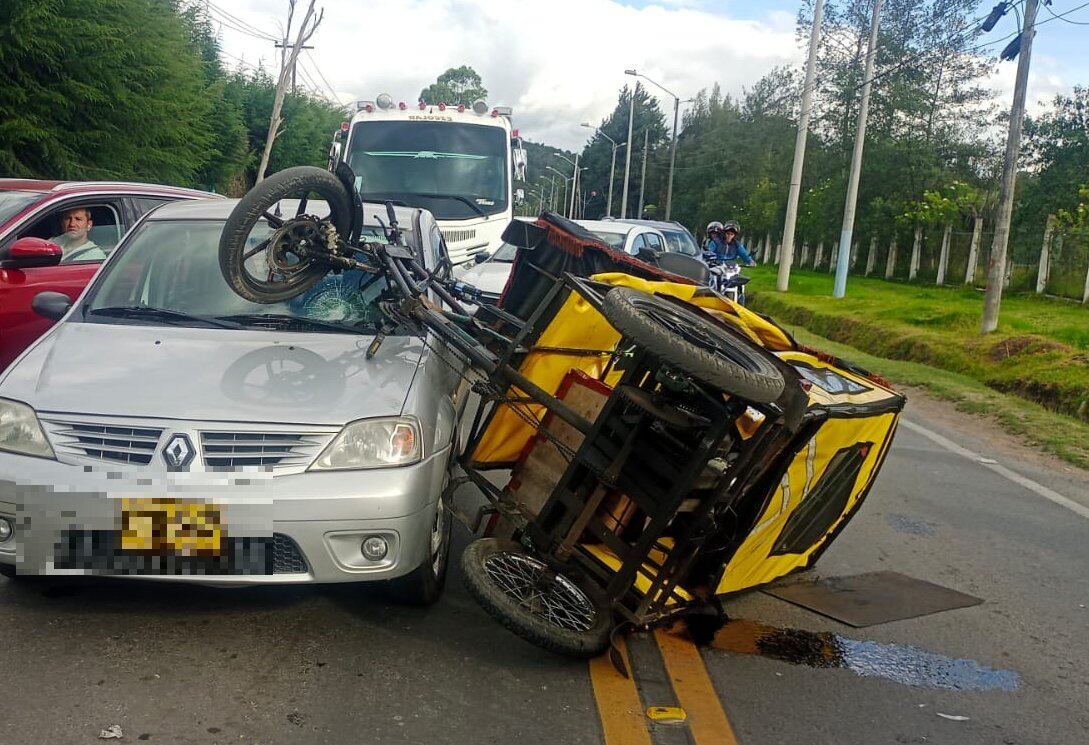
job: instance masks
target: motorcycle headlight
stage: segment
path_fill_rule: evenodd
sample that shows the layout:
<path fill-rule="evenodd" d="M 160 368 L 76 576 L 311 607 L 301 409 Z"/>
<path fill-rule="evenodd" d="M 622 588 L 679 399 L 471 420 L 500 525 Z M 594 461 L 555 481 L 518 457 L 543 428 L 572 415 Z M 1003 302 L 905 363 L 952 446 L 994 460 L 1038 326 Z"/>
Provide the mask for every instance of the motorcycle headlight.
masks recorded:
<path fill-rule="evenodd" d="M 337 470 L 381 468 L 407 465 L 420 461 L 422 452 L 420 429 L 415 419 L 402 417 L 358 420 L 347 424 L 311 465 L 309 470 Z"/>
<path fill-rule="evenodd" d="M 0 450 L 21 454 L 54 459 L 55 455 L 46 437 L 34 410 L 29 406 L 20 402 L 0 398 Z"/>

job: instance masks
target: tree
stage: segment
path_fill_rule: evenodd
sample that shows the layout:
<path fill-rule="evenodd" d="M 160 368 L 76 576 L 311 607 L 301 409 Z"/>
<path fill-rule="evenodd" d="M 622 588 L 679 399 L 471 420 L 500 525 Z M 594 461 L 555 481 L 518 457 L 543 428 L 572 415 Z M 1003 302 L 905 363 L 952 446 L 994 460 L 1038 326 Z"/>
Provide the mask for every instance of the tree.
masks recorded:
<path fill-rule="evenodd" d="M 0 171 L 16 176 L 88 179 L 129 178 L 170 183 L 193 183 L 214 154 L 214 139 L 209 122 L 212 105 L 206 97 L 203 63 L 187 28 L 172 3 L 141 0 L 28 0 L 0 3 L 0 66 L 6 77 L 0 88 Z"/>
<path fill-rule="evenodd" d="M 658 100 L 637 82 L 634 92 L 635 109 L 629 190 L 628 215 L 638 214 L 639 176 L 644 143 L 644 133 L 649 130 L 650 159 L 648 163 L 648 184 L 644 191 L 644 200 L 655 203 L 664 200 L 664 182 L 659 171 L 660 163 L 655 163 L 655 153 L 665 149 L 668 134 L 664 115 L 659 108 Z M 613 151 L 612 144 L 599 133 L 603 133 L 619 144 L 627 140 L 629 110 L 633 90 L 626 86 L 619 92 L 616 107 L 602 122 L 594 136 L 580 154 L 580 166 L 587 169 L 580 178 L 583 191 L 595 189 L 604 194 L 608 194 L 610 167 Z M 621 207 L 624 170 L 625 149 L 619 147 L 613 185 L 613 215 L 621 215 Z M 571 168 L 562 162 L 554 166 L 562 170 Z M 604 211 L 603 207 L 598 214 L 586 214 L 590 218 L 598 218 Z"/>
<path fill-rule="evenodd" d="M 461 104 L 469 106 L 477 100 L 486 100 L 488 93 L 479 74 L 471 67 L 463 65 L 456 68 L 450 68 L 437 77 L 436 82 L 421 90 L 419 99 L 427 104 L 435 105 L 442 103 L 455 106 Z"/>

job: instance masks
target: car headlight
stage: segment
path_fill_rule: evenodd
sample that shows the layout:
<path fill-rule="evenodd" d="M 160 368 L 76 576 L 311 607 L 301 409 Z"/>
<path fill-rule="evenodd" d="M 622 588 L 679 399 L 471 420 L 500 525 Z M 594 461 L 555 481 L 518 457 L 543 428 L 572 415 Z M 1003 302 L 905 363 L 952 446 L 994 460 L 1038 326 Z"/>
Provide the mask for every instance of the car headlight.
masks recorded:
<path fill-rule="evenodd" d="M 27 455 L 55 459 L 55 455 L 46 437 L 35 412 L 31 407 L 20 402 L 0 398 L 0 450 Z"/>
<path fill-rule="evenodd" d="M 358 420 L 347 424 L 311 465 L 310 470 L 364 469 L 402 466 L 417 462 L 421 457 L 421 437 L 418 423 L 413 418 L 398 417 L 392 418 Z"/>

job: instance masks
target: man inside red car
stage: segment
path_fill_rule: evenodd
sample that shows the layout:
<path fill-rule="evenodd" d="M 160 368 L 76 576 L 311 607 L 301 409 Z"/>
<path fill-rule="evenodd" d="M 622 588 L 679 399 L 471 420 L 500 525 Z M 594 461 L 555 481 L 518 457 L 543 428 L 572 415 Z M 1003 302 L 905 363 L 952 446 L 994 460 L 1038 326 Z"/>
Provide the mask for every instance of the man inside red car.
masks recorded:
<path fill-rule="evenodd" d="M 88 238 L 90 230 L 93 226 L 90 210 L 82 207 L 66 210 L 60 217 L 60 226 L 63 233 L 50 240 L 63 248 L 61 263 L 70 263 L 78 261 L 100 261 L 106 259 L 106 253 Z"/>

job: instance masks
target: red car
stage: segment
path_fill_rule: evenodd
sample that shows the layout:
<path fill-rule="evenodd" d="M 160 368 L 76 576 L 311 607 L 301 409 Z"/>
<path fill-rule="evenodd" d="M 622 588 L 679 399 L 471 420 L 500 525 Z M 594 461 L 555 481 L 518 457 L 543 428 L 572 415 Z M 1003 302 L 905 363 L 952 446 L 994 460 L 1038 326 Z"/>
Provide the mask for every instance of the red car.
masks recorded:
<path fill-rule="evenodd" d="M 106 182 L 71 182 L 36 180 L 0 179 L 0 371 L 54 323 L 32 311 L 31 304 L 36 294 L 47 290 L 61 292 L 75 300 L 121 237 L 143 214 L 164 203 L 185 199 L 209 198 L 217 195 L 190 189 L 134 183 Z M 49 240 L 66 232 L 61 226 L 61 215 L 74 208 L 86 208 L 93 223 L 87 238 L 99 248 L 84 259 L 73 253 L 70 261 L 62 263 L 63 248 Z"/>

